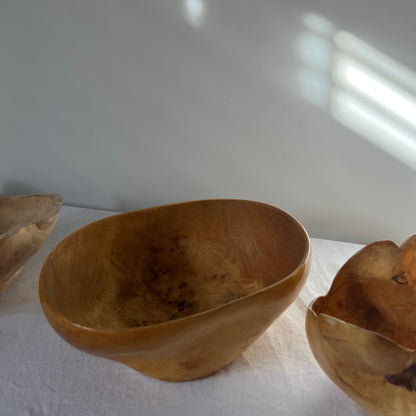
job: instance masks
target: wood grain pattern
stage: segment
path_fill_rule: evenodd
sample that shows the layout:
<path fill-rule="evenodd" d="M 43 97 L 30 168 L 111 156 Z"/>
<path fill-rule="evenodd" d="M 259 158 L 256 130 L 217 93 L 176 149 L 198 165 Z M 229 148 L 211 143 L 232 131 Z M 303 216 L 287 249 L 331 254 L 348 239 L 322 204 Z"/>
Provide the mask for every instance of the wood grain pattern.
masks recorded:
<path fill-rule="evenodd" d="M 60 196 L 56 194 L 51 195 L 11 196 L 0 196 L 0 293 L 10 284 L 19 273 L 26 262 L 37 252 L 52 230 L 56 222 L 62 204 L 62 200 Z"/>
<path fill-rule="evenodd" d="M 308 310 L 306 325 L 309 342 L 317 361 L 332 380 L 371 415 L 387 416 L 416 414 L 416 235 L 410 238 L 400 247 L 390 241 L 381 241 L 370 244 L 354 255 L 338 272 L 328 294 L 315 300 Z"/>
<path fill-rule="evenodd" d="M 57 246 L 45 262 L 40 279 L 40 298 L 47 318 L 58 333 L 71 344 L 82 350 L 119 361 L 153 377 L 173 381 L 186 380 L 203 377 L 213 373 L 234 359 L 252 343 L 295 298 L 306 279 L 310 262 L 310 246 L 308 237 L 302 226 L 286 213 L 274 207 L 249 201 L 231 200 L 210 200 L 178 204 L 118 215 L 91 224 L 74 233 Z"/>

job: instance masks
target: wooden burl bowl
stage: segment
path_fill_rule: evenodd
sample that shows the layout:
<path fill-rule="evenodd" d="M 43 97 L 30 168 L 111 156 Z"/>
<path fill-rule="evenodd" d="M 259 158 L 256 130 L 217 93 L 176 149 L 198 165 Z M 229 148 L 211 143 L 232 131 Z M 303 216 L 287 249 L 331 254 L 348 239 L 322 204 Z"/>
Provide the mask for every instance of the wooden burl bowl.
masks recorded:
<path fill-rule="evenodd" d="M 117 215 L 93 223 L 77 231 L 65 239 L 51 252 L 42 269 L 39 288 L 43 310 L 52 327 L 68 342 L 80 350 L 121 362 L 149 376 L 170 381 L 181 381 L 205 377 L 217 371 L 240 355 L 295 299 L 307 277 L 310 263 L 310 243 L 306 231 L 296 220 L 281 210 L 265 204 L 240 200 L 207 200 L 165 206 Z"/>
<path fill-rule="evenodd" d="M 322 368 L 337 385 L 371 415 L 378 416 L 405 416 L 416 415 L 416 235 L 403 242 L 401 247 L 390 241 L 381 241 L 370 244 L 352 256 L 338 272 L 327 295 L 316 299 L 310 306 L 307 313 L 306 326 L 309 342 L 315 357 Z"/>
<path fill-rule="evenodd" d="M 13 281 L 22 269 L 24 264 L 37 252 L 52 230 L 57 220 L 62 203 L 62 198 L 56 194 L 32 195 L 0 196 L 0 293 Z"/>

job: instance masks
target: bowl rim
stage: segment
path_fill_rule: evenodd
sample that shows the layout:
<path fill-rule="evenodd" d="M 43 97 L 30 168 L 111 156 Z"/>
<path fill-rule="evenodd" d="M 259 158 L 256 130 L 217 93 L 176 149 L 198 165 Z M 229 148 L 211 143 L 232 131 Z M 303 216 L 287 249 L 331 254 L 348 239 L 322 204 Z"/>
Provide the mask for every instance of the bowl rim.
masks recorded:
<path fill-rule="evenodd" d="M 0 241 L 10 237 L 18 233 L 20 229 L 24 228 L 24 227 L 42 222 L 50 218 L 59 213 L 61 206 L 63 202 L 62 197 L 58 194 L 54 193 L 52 194 L 44 194 L 22 195 L 6 195 L 0 196 L 0 202 L 7 200 L 16 199 L 22 199 L 33 198 L 46 197 L 52 199 L 53 203 L 51 208 L 43 215 L 38 216 L 31 220 L 22 221 L 22 222 L 8 229 L 2 233 L 0 233 Z"/>
<path fill-rule="evenodd" d="M 327 296 L 328 295 L 320 296 L 313 299 L 309 304 L 307 309 L 307 313 L 306 320 L 308 315 L 312 315 L 314 319 L 321 317 L 328 321 L 328 319 L 341 324 L 355 328 L 366 333 L 371 334 L 389 342 L 402 349 L 409 352 L 416 352 L 416 347 L 415 349 L 409 348 L 399 343 L 392 338 L 382 334 L 376 331 L 365 328 L 357 324 L 352 323 L 336 317 L 327 313 L 317 313 L 313 308 L 315 304 L 318 300 Z"/>
<path fill-rule="evenodd" d="M 41 305 L 43 309 L 47 308 L 52 315 L 60 321 L 60 326 L 90 333 L 113 335 L 117 334 L 126 333 L 142 332 L 173 325 L 194 318 L 211 313 L 267 291 L 289 280 L 294 276 L 302 269 L 307 268 L 311 261 L 311 243 L 310 238 L 304 226 L 295 218 L 282 209 L 266 203 L 242 199 L 225 198 L 223 199 L 209 199 L 195 200 L 163 205 L 111 215 L 107 217 L 92 222 L 76 230 L 67 236 L 56 245 L 45 260 L 40 273 L 39 284 L 39 294 Z M 141 326 L 114 328 L 96 328 L 87 326 L 74 322 L 65 315 L 54 308 L 51 304 L 44 290 L 43 278 L 46 265 L 57 249 L 70 237 L 83 231 L 87 228 L 93 225 L 110 219 L 111 218 L 149 212 L 155 210 L 171 207 L 192 204 L 203 203 L 205 202 L 242 202 L 271 208 L 282 214 L 297 226 L 301 232 L 304 240 L 305 246 L 304 252 L 301 259 L 296 267 L 286 276 L 282 279 L 272 284 L 241 297 L 194 314 L 145 326 Z"/>

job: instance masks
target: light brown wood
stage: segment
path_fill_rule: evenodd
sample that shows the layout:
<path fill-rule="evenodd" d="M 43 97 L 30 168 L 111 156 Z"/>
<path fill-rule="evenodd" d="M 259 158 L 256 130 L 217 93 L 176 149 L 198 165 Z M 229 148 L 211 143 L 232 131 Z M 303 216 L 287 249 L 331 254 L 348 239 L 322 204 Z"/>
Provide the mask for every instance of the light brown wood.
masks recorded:
<path fill-rule="evenodd" d="M 79 230 L 60 243 L 49 256 L 42 269 L 39 286 L 41 303 L 47 318 L 56 331 L 72 345 L 84 351 L 119 361 L 155 378 L 172 381 L 187 380 L 209 376 L 239 356 L 276 318 L 295 298 L 306 280 L 310 262 L 310 243 L 306 232 L 298 222 L 278 208 L 255 202 L 236 200 L 206 200 L 160 207 L 118 215 L 91 224 Z"/>
<path fill-rule="evenodd" d="M 333 381 L 371 415 L 383 416 L 416 415 L 416 235 L 408 239 L 400 248 L 391 241 L 381 241 L 370 244 L 354 255 L 338 272 L 327 295 L 316 299 L 308 309 L 306 321 L 307 334 L 311 348 L 319 364 Z"/>
<path fill-rule="evenodd" d="M 51 195 L 11 196 L 0 196 L 0 293 L 10 284 L 19 273 L 26 262 L 37 252 L 52 230 L 56 222 L 62 204 L 62 200 L 60 196 L 56 194 Z"/>

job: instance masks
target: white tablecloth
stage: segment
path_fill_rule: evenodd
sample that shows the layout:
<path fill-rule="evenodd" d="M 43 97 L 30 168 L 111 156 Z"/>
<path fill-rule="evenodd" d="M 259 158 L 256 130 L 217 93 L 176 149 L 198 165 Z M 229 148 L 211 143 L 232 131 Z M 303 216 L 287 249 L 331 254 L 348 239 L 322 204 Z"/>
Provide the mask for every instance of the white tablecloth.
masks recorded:
<path fill-rule="evenodd" d="M 241 357 L 213 376 L 191 382 L 169 383 L 149 378 L 121 364 L 82 353 L 64 342 L 51 328 L 42 312 L 38 297 L 38 278 L 44 260 L 53 247 L 66 236 L 78 228 L 90 222 L 114 214 L 110 212 L 70 207 L 63 207 L 55 229 L 37 254 L 27 263 L 19 276 L 0 296 L 0 416 L 82 416 L 131 415 L 156 416 L 160 415 L 201 416 L 235 415 L 242 416 L 272 415 L 305 416 L 353 416 L 366 414 L 327 378 L 314 359 L 309 347 L 304 328 L 304 319 L 307 306 L 313 298 L 326 293 L 336 272 L 349 257 L 359 249 L 359 245 L 317 239 L 312 239 L 313 261 L 308 281 L 298 298 Z"/>

